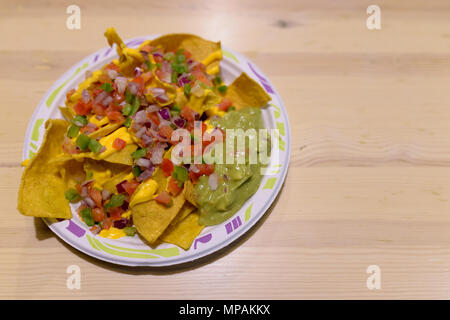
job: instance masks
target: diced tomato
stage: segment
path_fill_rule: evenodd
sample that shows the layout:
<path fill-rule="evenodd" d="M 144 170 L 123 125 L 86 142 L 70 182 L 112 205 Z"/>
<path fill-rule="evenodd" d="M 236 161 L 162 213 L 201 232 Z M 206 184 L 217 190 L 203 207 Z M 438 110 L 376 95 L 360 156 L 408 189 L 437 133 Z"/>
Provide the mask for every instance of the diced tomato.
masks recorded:
<path fill-rule="evenodd" d="M 74 89 L 70 90 L 68 93 L 67 91 L 66 98 L 68 101 L 70 98 L 76 91 L 77 90 Z"/>
<path fill-rule="evenodd" d="M 174 169 L 174 166 L 171 160 L 164 158 L 160 166 L 162 170 L 164 175 L 167 177 L 171 176 L 172 173 Z"/>
<path fill-rule="evenodd" d="M 122 208 L 120 207 L 115 208 L 109 209 L 109 215 L 112 220 L 119 220 L 121 219 L 121 215 L 123 212 Z"/>
<path fill-rule="evenodd" d="M 102 229 L 106 230 L 110 228 L 111 228 L 112 224 L 112 220 L 109 218 L 105 218 L 103 221 L 102 225 Z"/>
<path fill-rule="evenodd" d="M 123 140 L 119 138 L 116 138 L 113 143 L 112 146 L 114 149 L 118 150 L 122 150 L 126 145 L 126 141 Z"/>
<path fill-rule="evenodd" d="M 145 82 L 142 76 L 140 76 L 136 78 L 131 81 L 132 82 L 137 83 L 138 85 L 138 92 L 139 94 L 143 94 L 145 87 Z"/>
<path fill-rule="evenodd" d="M 231 100 L 227 98 L 223 98 L 221 102 L 218 105 L 218 109 L 222 111 L 227 111 L 230 106 L 232 106 L 232 102 Z"/>
<path fill-rule="evenodd" d="M 81 194 L 82 190 L 81 184 L 76 184 L 75 187 L 78 193 Z"/>
<path fill-rule="evenodd" d="M 202 175 L 208 175 L 212 174 L 215 170 L 215 168 L 214 164 L 196 164 L 196 166 L 199 170 L 199 174 Z"/>
<path fill-rule="evenodd" d="M 179 182 L 175 179 L 173 177 L 169 179 L 168 186 L 168 190 L 171 195 L 176 196 L 183 190 L 183 188 L 179 186 Z"/>
<path fill-rule="evenodd" d="M 118 103 L 119 104 L 124 101 L 125 97 L 124 99 L 124 94 L 121 94 L 116 91 L 115 91 L 112 96 L 113 96 L 114 102 Z"/>
<path fill-rule="evenodd" d="M 126 181 L 126 182 L 122 184 L 122 186 L 125 190 L 130 196 L 134 193 L 136 189 L 139 185 L 140 183 L 134 180 L 130 181 Z"/>
<path fill-rule="evenodd" d="M 105 65 L 105 70 L 110 70 L 108 69 L 112 70 L 119 71 L 119 66 L 112 62 L 110 63 L 106 66 Z"/>
<path fill-rule="evenodd" d="M 158 134 L 161 136 L 166 138 L 170 140 L 174 129 L 169 126 L 161 126 L 163 127 L 159 128 Z"/>
<path fill-rule="evenodd" d="M 74 109 L 77 114 L 80 115 L 88 115 L 90 112 L 92 108 L 92 106 L 91 102 L 88 102 L 87 104 L 83 102 L 80 98 L 74 106 Z"/>
<path fill-rule="evenodd" d="M 96 115 L 105 116 L 106 114 L 106 108 L 98 104 L 93 104 L 92 107 L 93 110 Z"/>
<path fill-rule="evenodd" d="M 100 222 L 104 220 L 106 216 L 104 211 L 103 208 L 99 207 L 98 208 L 94 208 L 92 211 L 92 215 L 95 222 Z"/>
<path fill-rule="evenodd" d="M 198 70 L 194 70 L 191 72 L 195 79 L 204 83 L 209 86 L 211 85 L 211 83 L 204 72 Z"/>
<path fill-rule="evenodd" d="M 122 114 L 121 112 L 117 111 L 109 111 L 111 112 L 107 112 L 106 115 L 111 123 L 119 123 L 125 121 L 125 119 Z"/>
<path fill-rule="evenodd" d="M 88 194 L 91 199 L 95 202 L 96 206 L 101 207 L 102 205 L 102 196 L 100 191 L 90 185 L 89 184 L 88 190 Z"/>
<path fill-rule="evenodd" d="M 160 120 L 157 114 L 155 113 L 157 112 L 150 112 L 152 113 L 147 113 L 147 118 L 148 118 L 155 124 L 159 126 L 160 122 Z"/>
<path fill-rule="evenodd" d="M 156 202 L 157 202 L 166 206 L 169 206 L 172 200 L 170 196 L 166 191 L 162 191 L 159 195 L 155 197 Z"/>
<path fill-rule="evenodd" d="M 103 84 L 104 83 L 110 83 L 110 85 L 112 81 L 111 79 L 107 74 L 103 73 L 99 76 L 98 81 Z"/>
<path fill-rule="evenodd" d="M 182 107 L 180 115 L 185 119 L 189 121 L 195 121 L 196 112 L 189 107 L 189 106 L 186 105 Z"/>
<path fill-rule="evenodd" d="M 188 175 L 191 180 L 195 185 L 198 181 L 199 176 L 195 173 L 191 171 L 190 171 Z"/>

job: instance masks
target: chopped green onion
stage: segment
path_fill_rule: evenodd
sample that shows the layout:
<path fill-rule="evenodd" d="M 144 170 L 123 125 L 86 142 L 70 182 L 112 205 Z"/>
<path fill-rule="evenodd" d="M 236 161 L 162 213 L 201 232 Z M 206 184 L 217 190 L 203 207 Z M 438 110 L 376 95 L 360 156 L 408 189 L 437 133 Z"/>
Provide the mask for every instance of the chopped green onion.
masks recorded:
<path fill-rule="evenodd" d="M 129 117 L 125 120 L 124 125 L 125 127 L 129 128 L 131 126 L 132 122 L 132 118 L 130 117 Z"/>
<path fill-rule="evenodd" d="M 76 140 L 76 144 L 81 150 L 85 150 L 88 146 L 91 139 L 87 135 L 83 134 L 80 134 Z"/>
<path fill-rule="evenodd" d="M 130 112 L 129 116 L 132 116 L 139 110 L 140 106 L 140 101 L 138 97 L 136 96 L 134 99 L 132 106 L 132 108 Z"/>
<path fill-rule="evenodd" d="M 181 108 L 177 105 L 173 105 L 172 110 L 173 111 L 179 113 L 181 112 Z"/>
<path fill-rule="evenodd" d="M 87 172 L 85 180 L 90 180 L 93 176 L 93 172 L 92 171 L 88 171 L 90 172 Z"/>
<path fill-rule="evenodd" d="M 190 83 L 188 83 L 184 85 L 184 92 L 185 96 L 189 96 L 189 95 L 191 91 L 191 87 Z"/>
<path fill-rule="evenodd" d="M 94 220 L 92 216 L 92 209 L 90 208 L 83 208 L 80 213 L 81 216 L 84 221 L 88 226 L 92 226 L 95 224 Z"/>
<path fill-rule="evenodd" d="M 129 116 L 131 112 L 133 107 L 128 103 L 127 103 L 123 106 L 122 110 L 122 114 L 125 116 Z"/>
<path fill-rule="evenodd" d="M 134 177 L 138 177 L 142 172 L 142 171 L 139 166 L 135 166 L 132 168 L 132 172 Z"/>
<path fill-rule="evenodd" d="M 80 200 L 81 198 L 77 190 L 72 188 L 69 188 L 65 193 L 65 197 L 68 201 L 72 202 L 76 202 Z"/>
<path fill-rule="evenodd" d="M 85 116 L 77 115 L 71 122 L 71 123 L 80 127 L 82 127 L 88 124 L 88 121 Z"/>
<path fill-rule="evenodd" d="M 226 85 L 222 85 L 217 88 L 220 93 L 225 94 L 227 90 L 227 86 Z"/>
<path fill-rule="evenodd" d="M 175 166 L 173 171 L 172 174 L 173 178 L 175 178 L 178 182 L 183 183 L 188 179 L 188 172 L 186 168 L 182 166 Z"/>
<path fill-rule="evenodd" d="M 173 83 L 177 83 L 178 77 L 176 72 L 173 72 L 171 76 L 171 82 Z"/>
<path fill-rule="evenodd" d="M 135 95 L 133 95 L 127 90 L 125 93 L 124 98 L 125 96 L 125 101 L 129 104 L 131 104 L 133 102 L 134 96 Z"/>
<path fill-rule="evenodd" d="M 79 127 L 75 125 L 71 125 L 68 130 L 67 135 L 70 138 L 74 138 L 78 136 L 79 131 Z"/>
<path fill-rule="evenodd" d="M 109 82 L 105 83 L 104 82 L 101 86 L 100 84 L 100 88 L 109 93 L 113 90 L 111 83 L 107 83 Z"/>
<path fill-rule="evenodd" d="M 134 227 L 126 227 L 123 229 L 126 235 L 129 236 L 134 236 L 136 233 L 136 228 Z"/>
<path fill-rule="evenodd" d="M 136 152 L 131 153 L 131 157 L 134 159 L 138 159 L 143 157 L 147 154 L 147 150 L 146 148 L 142 148 L 135 151 Z"/>
<path fill-rule="evenodd" d="M 90 139 L 88 146 L 88 149 L 95 154 L 98 154 L 103 147 L 99 142 L 94 139 Z"/>
<path fill-rule="evenodd" d="M 167 61 L 171 61 L 175 56 L 176 55 L 172 52 L 168 52 L 162 57 Z"/>
<path fill-rule="evenodd" d="M 152 69 L 152 65 L 150 61 L 148 60 L 145 61 L 145 62 L 147 69 L 147 70 L 151 70 Z"/>
<path fill-rule="evenodd" d="M 228 111 L 234 111 L 237 109 L 233 106 L 230 106 L 228 109 Z"/>
<path fill-rule="evenodd" d="M 214 80 L 215 80 L 215 81 L 218 85 L 222 84 L 222 80 L 220 76 L 216 76 Z"/>
<path fill-rule="evenodd" d="M 184 56 L 182 53 L 177 53 L 175 56 L 175 62 L 179 64 L 181 64 L 185 62 L 186 60 L 185 54 Z M 181 48 L 180 50 L 182 50 Z"/>
<path fill-rule="evenodd" d="M 125 199 L 125 196 L 121 194 L 113 194 L 110 199 L 109 202 L 104 205 L 104 209 L 106 210 L 110 208 L 114 208 L 122 206 Z"/>

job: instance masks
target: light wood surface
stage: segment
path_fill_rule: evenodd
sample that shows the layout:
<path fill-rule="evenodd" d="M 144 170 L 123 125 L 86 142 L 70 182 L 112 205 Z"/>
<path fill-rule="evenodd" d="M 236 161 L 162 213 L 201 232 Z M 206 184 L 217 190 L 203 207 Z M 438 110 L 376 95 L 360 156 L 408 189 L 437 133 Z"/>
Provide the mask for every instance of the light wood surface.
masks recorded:
<path fill-rule="evenodd" d="M 1 0 L 0 5 L 0 93 L 2 104 L 0 135 L 0 197 L 3 207 L 0 217 L 0 298 L 52 299 L 107 298 L 166 299 L 170 298 L 219 299 L 384 298 L 427 298 L 448 299 L 450 295 L 450 53 L 450 2 L 443 0 L 421 1 L 333 1 L 274 1 L 264 0 L 244 1 L 16 1 Z M 168 268 L 128 268 L 97 261 L 64 244 L 40 220 L 21 216 L 16 209 L 17 191 L 22 170 L 20 166 L 25 130 L 36 105 L 54 81 L 70 66 L 106 44 L 103 33 L 107 26 L 115 26 L 124 39 L 146 34 L 190 32 L 215 40 L 248 56 L 268 75 L 283 98 L 290 118 L 292 157 L 287 179 L 276 203 L 257 226 L 230 247 L 194 264 Z M 366 7 L 374 3 L 381 7 L 382 30 L 370 31 L 366 28 Z M 81 7 L 81 30 L 67 30 L 66 25 L 66 7 L 73 3 Z M 82 274 L 81 290 L 68 290 L 66 268 L 74 264 L 80 266 Z M 381 270 L 381 290 L 368 290 L 366 267 L 377 264 Z"/>

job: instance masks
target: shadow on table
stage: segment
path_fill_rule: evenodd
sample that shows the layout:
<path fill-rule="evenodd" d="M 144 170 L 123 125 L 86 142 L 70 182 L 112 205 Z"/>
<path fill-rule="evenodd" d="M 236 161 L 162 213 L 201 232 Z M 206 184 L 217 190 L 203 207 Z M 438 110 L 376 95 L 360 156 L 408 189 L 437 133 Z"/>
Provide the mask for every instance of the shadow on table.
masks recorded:
<path fill-rule="evenodd" d="M 55 235 L 40 218 L 35 218 L 34 226 L 35 224 L 36 238 L 39 240 L 44 240 L 52 237 L 56 237 L 56 239 L 73 253 L 79 257 L 99 267 L 112 271 L 124 273 L 132 275 L 150 274 L 157 275 L 169 275 L 192 270 L 211 263 L 221 258 L 234 251 L 239 246 L 245 243 L 261 226 L 269 216 L 278 202 L 280 196 L 284 189 L 284 183 L 283 186 L 272 204 L 260 220 L 255 223 L 247 232 L 227 246 L 209 255 L 192 261 L 171 266 L 150 267 L 144 266 L 140 266 L 134 267 L 130 266 L 118 265 L 92 257 L 74 248 Z"/>

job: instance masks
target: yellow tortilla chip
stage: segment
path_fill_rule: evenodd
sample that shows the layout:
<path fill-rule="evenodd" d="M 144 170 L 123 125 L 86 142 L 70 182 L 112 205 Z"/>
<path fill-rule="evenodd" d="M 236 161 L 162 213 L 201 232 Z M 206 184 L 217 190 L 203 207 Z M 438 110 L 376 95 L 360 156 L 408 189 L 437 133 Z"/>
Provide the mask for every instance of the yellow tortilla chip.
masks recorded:
<path fill-rule="evenodd" d="M 103 183 L 103 188 L 107 190 L 111 193 L 118 193 L 117 188 L 116 190 L 116 185 L 125 180 L 130 180 L 134 178 L 133 174 L 131 173 L 131 169 L 130 167 L 120 172 L 115 174 L 109 179 Z"/>
<path fill-rule="evenodd" d="M 222 58 L 221 43 L 220 42 L 213 42 L 191 34 L 170 34 L 155 39 L 150 42 L 150 45 L 163 48 L 167 51 L 177 51 L 180 49 L 185 49 L 191 53 L 194 60 L 199 61 L 207 66 L 216 67 Z"/>
<path fill-rule="evenodd" d="M 185 218 L 192 212 L 197 208 L 188 202 L 185 202 L 183 206 L 180 210 L 178 214 L 173 220 L 170 225 L 172 226 L 177 224 Z"/>
<path fill-rule="evenodd" d="M 59 108 L 64 118 L 69 122 L 73 120 L 76 115 L 74 110 L 73 109 L 73 108 L 59 106 Z"/>
<path fill-rule="evenodd" d="M 184 187 L 185 197 L 187 201 L 196 207 L 198 207 L 195 197 L 195 187 L 193 183 L 188 179 L 185 183 Z"/>
<path fill-rule="evenodd" d="M 160 238 L 163 242 L 174 244 L 184 249 L 184 250 L 188 250 L 195 239 L 201 232 L 205 226 L 198 223 L 199 215 L 197 212 L 193 212 L 184 219 L 177 224 L 169 227 L 163 234 Z"/>
<path fill-rule="evenodd" d="M 225 97 L 229 98 L 232 102 L 234 107 L 238 110 L 247 107 L 264 107 L 271 99 L 269 95 L 265 91 L 258 83 L 249 77 L 246 73 L 242 73 L 239 77 L 234 80 L 228 87 Z"/>
<path fill-rule="evenodd" d="M 95 138 L 93 139 L 101 138 L 108 135 L 113 132 L 117 129 L 121 127 L 121 124 L 117 123 L 113 123 L 115 124 L 108 124 L 103 127 L 102 127 L 95 131 L 90 134 L 89 135 L 90 138 Z"/>
<path fill-rule="evenodd" d="M 172 205 L 169 207 L 162 205 L 153 200 L 135 205 L 131 210 L 133 221 L 137 230 L 141 236 L 151 244 L 155 242 L 169 225 L 173 219 L 174 219 L 185 202 L 184 193 L 182 192 L 177 196 L 172 198 Z"/>
<path fill-rule="evenodd" d="M 45 123 L 46 131 L 42 144 L 37 154 L 31 160 L 23 173 L 18 198 L 18 209 L 23 215 L 39 217 L 60 218 L 68 219 L 72 217 L 69 203 L 65 198 L 64 194 L 67 187 L 65 179 L 61 175 L 58 166 L 49 164 L 49 160 L 56 157 L 62 150 L 62 143 L 69 124 L 66 120 L 55 119 L 49 120 Z"/>

